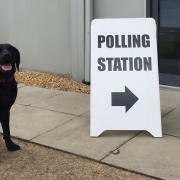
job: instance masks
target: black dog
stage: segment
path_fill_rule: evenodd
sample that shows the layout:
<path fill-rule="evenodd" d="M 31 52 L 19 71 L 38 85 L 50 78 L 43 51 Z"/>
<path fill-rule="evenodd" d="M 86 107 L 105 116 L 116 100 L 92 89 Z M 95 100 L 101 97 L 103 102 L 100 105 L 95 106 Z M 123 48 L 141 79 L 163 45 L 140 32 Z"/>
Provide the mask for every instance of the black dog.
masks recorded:
<path fill-rule="evenodd" d="M 17 145 L 11 140 L 9 123 L 10 117 L 10 111 L 11 107 L 14 103 L 17 95 L 17 82 L 15 81 L 14 74 L 17 68 L 17 70 L 19 70 L 20 58 L 20 54 L 18 50 L 16 48 L 9 44 L 0 44 L 0 121 L 2 126 L 3 132 L 3 137 L 5 141 L 6 146 L 9 151 L 15 151 L 20 149 L 20 146 Z"/>

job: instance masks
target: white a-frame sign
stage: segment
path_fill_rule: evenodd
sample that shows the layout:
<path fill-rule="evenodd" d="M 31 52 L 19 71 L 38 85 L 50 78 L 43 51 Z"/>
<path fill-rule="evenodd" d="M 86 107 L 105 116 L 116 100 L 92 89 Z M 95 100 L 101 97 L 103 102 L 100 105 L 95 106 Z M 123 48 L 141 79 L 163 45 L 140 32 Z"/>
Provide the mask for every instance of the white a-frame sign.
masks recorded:
<path fill-rule="evenodd" d="M 159 89 L 158 68 L 157 49 L 156 28 L 156 24 L 154 20 L 150 18 L 130 18 L 126 19 L 101 19 L 93 20 L 91 28 L 91 120 L 90 135 L 95 137 L 100 135 L 104 130 L 146 130 L 156 137 L 162 137 L 160 105 Z"/>

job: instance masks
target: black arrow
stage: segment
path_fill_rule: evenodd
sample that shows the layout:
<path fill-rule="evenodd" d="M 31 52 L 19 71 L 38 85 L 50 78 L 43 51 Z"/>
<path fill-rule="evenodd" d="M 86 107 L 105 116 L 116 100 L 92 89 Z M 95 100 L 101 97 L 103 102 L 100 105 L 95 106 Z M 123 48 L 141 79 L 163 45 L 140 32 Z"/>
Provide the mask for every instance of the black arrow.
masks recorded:
<path fill-rule="evenodd" d="M 126 106 L 126 112 L 137 102 L 139 98 L 137 97 L 125 86 L 125 92 L 112 92 L 112 106 Z"/>

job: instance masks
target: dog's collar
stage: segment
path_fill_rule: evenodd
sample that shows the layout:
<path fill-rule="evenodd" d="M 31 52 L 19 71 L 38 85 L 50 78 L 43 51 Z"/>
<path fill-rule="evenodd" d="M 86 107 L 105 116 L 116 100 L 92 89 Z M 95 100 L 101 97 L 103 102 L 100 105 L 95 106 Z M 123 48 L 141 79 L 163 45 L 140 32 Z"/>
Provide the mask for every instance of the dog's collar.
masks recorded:
<path fill-rule="evenodd" d="M 9 78 L 0 79 L 0 83 L 6 83 L 10 82 L 14 80 L 14 76 L 13 76 Z"/>

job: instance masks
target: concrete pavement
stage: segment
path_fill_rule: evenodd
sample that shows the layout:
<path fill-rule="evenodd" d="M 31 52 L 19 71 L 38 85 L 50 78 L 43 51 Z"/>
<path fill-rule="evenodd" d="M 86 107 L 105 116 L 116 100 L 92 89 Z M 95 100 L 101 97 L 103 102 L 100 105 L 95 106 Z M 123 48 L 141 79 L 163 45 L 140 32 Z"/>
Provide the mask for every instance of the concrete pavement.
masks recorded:
<path fill-rule="evenodd" d="M 153 138 L 149 133 L 138 131 L 108 131 L 104 133 L 98 138 L 90 138 L 89 133 L 90 117 L 89 113 L 90 111 L 89 106 L 90 100 L 89 95 L 71 92 L 65 92 L 34 87 L 25 86 L 21 84 L 19 87 L 19 92 L 16 103 L 12 108 L 11 119 L 11 134 L 16 137 L 69 152 L 117 166 L 130 170 L 157 177 L 165 179 L 180 179 L 180 106 L 180 89 L 161 87 L 160 91 L 161 95 L 161 106 L 163 130 L 163 138 Z M 120 150 L 119 154 L 114 153 L 115 150 Z"/>

